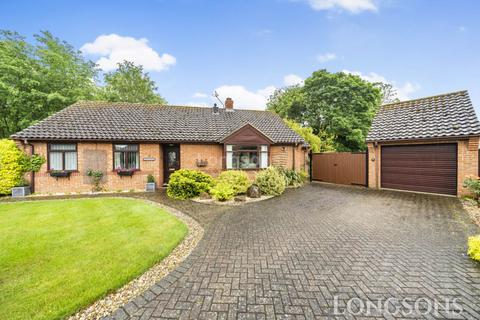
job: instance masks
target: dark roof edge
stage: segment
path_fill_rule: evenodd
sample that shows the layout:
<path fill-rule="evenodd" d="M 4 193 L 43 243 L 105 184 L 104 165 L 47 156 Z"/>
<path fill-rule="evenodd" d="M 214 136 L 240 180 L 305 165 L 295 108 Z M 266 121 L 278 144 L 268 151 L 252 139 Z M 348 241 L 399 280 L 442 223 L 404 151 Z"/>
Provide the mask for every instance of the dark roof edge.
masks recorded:
<path fill-rule="evenodd" d="M 460 90 L 458 91 L 454 91 L 452 92 L 435 95 L 419 98 L 408 100 L 396 102 L 389 103 L 381 105 L 381 107 L 397 105 L 400 105 L 405 103 L 409 103 L 417 101 L 426 100 L 428 99 L 440 97 L 452 95 L 463 93 L 468 95 L 469 96 L 468 90 Z"/>
<path fill-rule="evenodd" d="M 90 143 L 94 142 L 103 143 L 114 143 L 118 142 L 129 143 L 161 144 L 177 143 L 180 144 L 216 144 L 220 145 L 224 143 L 221 141 L 209 141 L 187 140 L 157 140 L 153 139 L 149 140 L 143 140 L 121 139 L 97 139 L 75 138 L 37 138 L 15 137 L 10 137 L 11 140 L 35 142 L 61 142 Z M 306 145 L 307 143 L 302 141 L 298 142 L 290 142 L 280 141 L 276 142 L 272 141 L 272 145 L 297 145 L 301 144 Z"/>
<path fill-rule="evenodd" d="M 460 140 L 467 139 L 471 137 L 480 137 L 480 134 L 471 134 L 469 135 L 450 136 L 432 137 L 411 138 L 397 139 L 386 139 L 370 140 L 366 140 L 367 143 L 375 143 L 375 142 L 379 143 L 390 142 L 412 142 L 416 141 L 441 140 Z"/>

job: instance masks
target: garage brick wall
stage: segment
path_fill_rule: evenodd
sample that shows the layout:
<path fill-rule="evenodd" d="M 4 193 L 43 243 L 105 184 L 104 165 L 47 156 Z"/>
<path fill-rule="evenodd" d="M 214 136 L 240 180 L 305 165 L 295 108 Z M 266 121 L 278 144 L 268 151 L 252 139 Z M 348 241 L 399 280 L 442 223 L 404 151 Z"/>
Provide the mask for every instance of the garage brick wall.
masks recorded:
<path fill-rule="evenodd" d="M 465 178 L 472 175 L 474 176 L 478 176 L 478 155 L 479 137 L 472 137 L 465 140 L 431 140 L 407 142 L 385 143 L 380 143 L 376 146 L 372 143 L 368 143 L 369 160 L 368 185 L 371 188 L 375 188 L 379 189 L 381 185 L 381 174 L 380 170 L 381 166 L 381 146 L 388 145 L 423 144 L 446 143 L 457 143 L 457 193 L 459 196 L 468 194 L 468 190 L 463 187 L 463 182 Z"/>

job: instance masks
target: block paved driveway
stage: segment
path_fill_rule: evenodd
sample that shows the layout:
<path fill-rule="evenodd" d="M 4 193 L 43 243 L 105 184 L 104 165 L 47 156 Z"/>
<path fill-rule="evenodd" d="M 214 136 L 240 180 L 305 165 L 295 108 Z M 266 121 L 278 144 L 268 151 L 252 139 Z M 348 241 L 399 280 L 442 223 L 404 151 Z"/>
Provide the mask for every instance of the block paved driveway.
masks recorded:
<path fill-rule="evenodd" d="M 114 319 L 188 318 L 195 319 L 347 319 L 439 318 L 480 319 L 480 265 L 470 260 L 465 254 L 467 236 L 480 232 L 470 221 L 456 198 L 313 184 L 300 189 L 289 190 L 281 197 L 227 210 L 207 226 L 204 239 L 183 264 L 160 282 L 113 314 Z M 403 299 L 418 299 L 418 312 L 408 315 L 407 307 L 399 309 L 402 313 L 392 314 L 394 306 L 398 306 L 397 300 L 390 300 L 390 311 L 361 308 L 365 300 L 383 303 L 388 298 Z M 457 298 L 457 305 L 452 304 L 451 313 L 444 313 L 445 298 Z M 437 313 L 427 312 L 434 304 L 435 299 L 442 304 Z M 348 304 L 351 312 L 342 314 Z M 464 312 L 458 313 L 460 305 Z M 415 305 L 409 300 L 406 304 Z"/>

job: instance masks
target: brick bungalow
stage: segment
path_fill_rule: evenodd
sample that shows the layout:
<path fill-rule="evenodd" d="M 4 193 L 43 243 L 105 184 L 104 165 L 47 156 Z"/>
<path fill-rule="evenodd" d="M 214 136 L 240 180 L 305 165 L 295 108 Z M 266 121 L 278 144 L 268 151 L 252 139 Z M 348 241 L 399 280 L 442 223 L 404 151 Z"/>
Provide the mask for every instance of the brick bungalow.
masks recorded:
<path fill-rule="evenodd" d="M 367 138 L 368 154 L 368 187 L 373 188 L 382 188 L 454 195 L 462 195 L 469 192 L 463 187 L 463 180 L 469 175 L 478 176 L 479 167 L 478 153 L 480 130 L 480 124 L 476 115 L 467 91 L 461 91 L 452 93 L 408 101 L 384 105 L 380 109 L 375 118 Z"/>
<path fill-rule="evenodd" d="M 228 98 L 225 103 L 225 109 L 216 107 L 210 108 L 122 103 L 94 102 L 78 102 L 26 129 L 11 136 L 28 153 L 35 153 L 45 156 L 47 162 L 38 173 L 30 176 L 32 188 L 38 193 L 86 192 L 92 189 L 91 179 L 85 173 L 90 169 L 104 171 L 103 187 L 107 190 L 144 190 L 148 175 L 153 175 L 158 185 L 166 184 L 171 173 L 181 168 L 196 169 L 217 176 L 222 170 L 235 169 L 246 170 L 252 178 L 257 171 L 270 165 L 281 166 L 297 170 L 307 169 L 307 146 L 302 138 L 289 128 L 278 115 L 268 111 L 242 110 L 234 109 L 233 100 Z"/>

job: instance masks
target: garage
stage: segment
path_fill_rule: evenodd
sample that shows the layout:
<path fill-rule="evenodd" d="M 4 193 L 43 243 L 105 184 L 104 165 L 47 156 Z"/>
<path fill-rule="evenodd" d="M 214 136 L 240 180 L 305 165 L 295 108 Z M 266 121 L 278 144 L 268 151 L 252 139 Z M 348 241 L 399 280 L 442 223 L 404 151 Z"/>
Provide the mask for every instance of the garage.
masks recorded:
<path fill-rule="evenodd" d="M 479 175 L 479 156 L 480 124 L 467 91 L 459 91 L 450 93 L 407 101 L 396 102 L 382 105 L 376 114 L 366 140 L 368 153 L 367 179 L 369 188 L 402 190 L 456 196 L 469 195 L 470 191 L 463 185 L 466 178 Z"/>
<path fill-rule="evenodd" d="M 382 146 L 381 151 L 381 187 L 386 188 L 412 191 L 433 193 L 453 195 L 457 195 L 457 144 L 434 144 L 412 145 L 388 146 Z"/>

